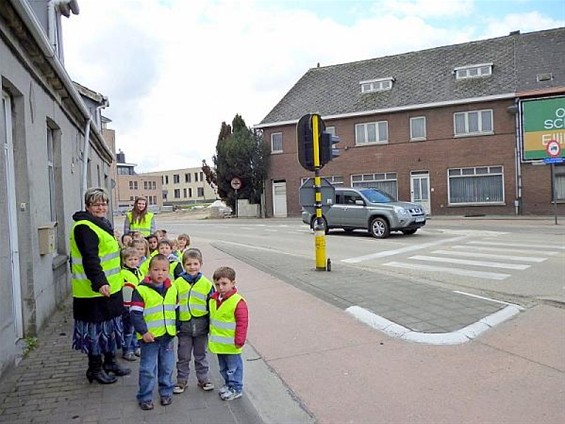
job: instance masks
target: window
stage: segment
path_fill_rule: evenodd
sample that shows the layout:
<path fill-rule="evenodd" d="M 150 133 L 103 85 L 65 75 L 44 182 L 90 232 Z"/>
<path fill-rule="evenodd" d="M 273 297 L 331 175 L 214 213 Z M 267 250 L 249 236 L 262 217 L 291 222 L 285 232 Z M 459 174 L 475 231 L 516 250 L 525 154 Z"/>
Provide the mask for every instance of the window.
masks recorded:
<path fill-rule="evenodd" d="M 359 83 L 361 87 L 361 92 L 364 93 L 376 92 L 380 91 L 384 91 L 392 89 L 392 87 L 394 80 L 392 76 L 387 78 L 378 79 L 372 80 L 362 81 Z"/>
<path fill-rule="evenodd" d="M 55 182 L 54 159 L 54 130 L 48 127 L 47 130 L 47 158 L 48 178 L 50 210 L 50 218 L 52 222 L 56 222 L 56 211 L 55 204 L 56 206 L 55 192 Z"/>
<path fill-rule="evenodd" d="M 330 182 L 333 186 L 342 186 L 344 185 L 344 181 L 343 176 L 325 176 L 321 177 L 324 178 Z M 301 185 L 305 183 L 310 177 L 302 177 L 301 180 Z"/>
<path fill-rule="evenodd" d="M 174 174 L 173 177 L 173 183 L 175 184 L 179 184 L 180 182 L 180 175 L 178 174 Z"/>
<path fill-rule="evenodd" d="M 192 188 L 188 188 L 188 197 L 191 198 L 193 197 L 193 190 Z"/>
<path fill-rule="evenodd" d="M 129 189 L 132 190 L 137 190 L 138 188 L 138 182 L 136 181 L 130 180 L 129 183 Z"/>
<path fill-rule="evenodd" d="M 493 63 L 488 63 L 486 64 L 482 64 L 472 65 L 461 67 L 455 68 L 454 71 L 457 80 L 462 79 L 481 77 L 484 77 L 492 75 L 492 71 Z"/>
<path fill-rule="evenodd" d="M 500 204 L 504 203 L 504 193 L 503 170 L 503 166 L 483 166 L 485 167 L 463 168 L 454 168 L 448 170 L 448 177 L 449 195 L 448 204 L 453 205 L 484 204 Z"/>
<path fill-rule="evenodd" d="M 187 198 L 187 188 L 184 188 L 183 191 L 183 197 L 186 198 Z"/>
<path fill-rule="evenodd" d="M 185 183 L 190 183 L 191 181 L 191 174 L 189 173 L 185 173 Z"/>
<path fill-rule="evenodd" d="M 271 153 L 282 153 L 283 151 L 283 141 L 282 132 L 277 132 L 279 133 L 275 133 L 271 134 Z"/>
<path fill-rule="evenodd" d="M 204 173 L 202 172 L 200 172 L 200 181 L 204 181 Z"/>
<path fill-rule="evenodd" d="M 380 121 L 378 122 L 367 123 L 361 124 L 356 124 L 355 129 L 356 145 L 371 144 L 376 143 L 380 144 L 384 144 L 388 143 L 388 121 Z"/>
<path fill-rule="evenodd" d="M 555 164 L 554 167 L 555 172 L 554 185 L 554 190 L 555 192 L 553 196 L 552 196 L 554 200 L 561 201 L 565 200 L 565 165 L 561 164 Z"/>
<path fill-rule="evenodd" d="M 144 180 L 143 185 L 144 190 L 148 190 L 148 183 L 149 182 L 145 181 Z"/>
<path fill-rule="evenodd" d="M 426 117 L 411 117 L 410 120 L 410 141 L 426 140 Z"/>
<path fill-rule="evenodd" d="M 181 195 L 180 194 L 180 189 L 174 189 L 174 198 L 176 199 L 180 199 Z"/>
<path fill-rule="evenodd" d="M 168 175 L 165 175 L 164 178 L 164 184 L 168 184 L 167 185 L 169 184 L 169 180 Z"/>
<path fill-rule="evenodd" d="M 197 197 L 204 197 L 204 188 L 202 187 L 198 187 L 197 190 Z"/>
<path fill-rule="evenodd" d="M 352 175 L 352 187 L 357 187 L 374 188 L 379 189 L 387 193 L 396 199 L 398 191 L 397 186 L 397 173 L 375 173 L 373 174 Z"/>
<path fill-rule="evenodd" d="M 194 181 L 197 182 L 198 182 L 198 173 L 196 172 L 194 172 Z"/>
<path fill-rule="evenodd" d="M 155 190 L 156 190 L 156 181 L 152 181 L 152 189 Z"/>
<path fill-rule="evenodd" d="M 454 130 L 455 136 L 477 135 L 486 134 L 493 134 L 493 110 L 480 110 L 482 111 L 462 112 L 454 113 Z"/>
<path fill-rule="evenodd" d="M 133 181 L 129 181 L 129 189 L 132 190 L 133 190 Z"/>

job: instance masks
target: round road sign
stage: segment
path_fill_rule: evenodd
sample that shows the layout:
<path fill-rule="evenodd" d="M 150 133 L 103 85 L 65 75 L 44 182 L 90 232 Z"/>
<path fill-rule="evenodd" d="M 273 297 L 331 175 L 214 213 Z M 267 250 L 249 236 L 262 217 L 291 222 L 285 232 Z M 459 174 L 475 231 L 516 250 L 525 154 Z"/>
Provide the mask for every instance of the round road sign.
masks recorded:
<path fill-rule="evenodd" d="M 559 157 L 561 154 L 561 147 L 558 141 L 556 140 L 550 140 L 547 145 L 546 147 L 546 151 L 549 155 L 551 157 Z"/>
<path fill-rule="evenodd" d="M 235 190 L 237 190 L 241 188 L 242 184 L 241 180 L 237 177 L 233 177 L 235 178 L 232 178 L 230 183 L 232 188 Z"/>

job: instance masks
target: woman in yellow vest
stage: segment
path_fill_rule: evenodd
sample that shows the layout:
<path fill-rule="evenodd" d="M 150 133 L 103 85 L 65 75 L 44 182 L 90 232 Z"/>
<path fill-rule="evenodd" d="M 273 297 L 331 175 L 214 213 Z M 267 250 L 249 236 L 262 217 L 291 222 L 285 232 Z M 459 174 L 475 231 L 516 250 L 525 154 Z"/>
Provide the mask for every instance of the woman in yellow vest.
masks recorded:
<path fill-rule="evenodd" d="M 148 203 L 146 197 L 136 197 L 134 203 L 132 210 L 126 214 L 124 222 L 124 235 L 134 231 L 138 231 L 142 233 L 145 238 L 156 231 L 156 225 L 154 217 L 154 214 L 148 211 Z"/>
<path fill-rule="evenodd" d="M 123 332 L 122 315 L 124 311 L 122 292 L 122 280 L 120 270 L 120 250 L 111 224 L 107 217 L 109 196 L 104 188 L 89 188 L 85 194 L 86 211 L 78 211 L 72 216 L 75 223 L 70 233 L 71 279 L 73 302 L 73 315 L 74 319 L 73 348 L 88 354 L 89 362 L 86 376 L 90 383 L 94 380 L 102 384 L 110 384 L 117 381 L 116 376 L 128 375 L 132 370 L 120 366 L 116 361 L 115 352 L 123 344 Z"/>

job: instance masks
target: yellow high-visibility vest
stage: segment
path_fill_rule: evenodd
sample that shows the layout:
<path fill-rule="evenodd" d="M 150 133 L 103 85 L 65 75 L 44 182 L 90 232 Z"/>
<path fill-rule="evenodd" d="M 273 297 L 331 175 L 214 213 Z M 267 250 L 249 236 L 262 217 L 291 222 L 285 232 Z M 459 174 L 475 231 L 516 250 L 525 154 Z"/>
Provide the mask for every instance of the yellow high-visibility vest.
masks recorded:
<path fill-rule="evenodd" d="M 71 268 L 71 276 L 72 296 L 78 298 L 88 298 L 101 297 L 101 294 L 92 290 L 91 281 L 87 278 L 82 261 L 82 257 L 74 236 L 74 231 L 77 226 L 81 225 L 85 225 L 95 232 L 98 238 L 98 252 L 102 269 L 110 286 L 110 293 L 113 294 L 121 290 L 123 284 L 123 280 L 121 276 L 120 257 L 120 249 L 116 238 L 92 222 L 87 220 L 80 220 L 75 223 L 71 231 L 70 240 Z"/>
<path fill-rule="evenodd" d="M 132 211 L 130 211 L 126 214 L 130 225 L 130 232 L 137 231 L 141 232 L 144 237 L 146 237 L 151 234 L 151 224 L 154 214 L 150 212 L 147 212 L 143 219 L 139 222 L 133 222 L 133 215 Z"/>
<path fill-rule="evenodd" d="M 210 307 L 210 332 L 208 344 L 210 352 L 218 354 L 237 354 L 242 352 L 242 348 L 235 347 L 235 332 L 236 328 L 235 311 L 238 302 L 244 298 L 236 292 L 223 302 L 218 310 L 216 299 L 210 299 L 209 305 Z"/>
<path fill-rule="evenodd" d="M 162 336 L 168 334 L 172 336 L 176 336 L 176 315 L 177 291 L 173 284 L 167 290 L 164 297 L 159 294 L 156 290 L 141 284 L 136 289 L 144 301 L 143 317 L 149 331 L 156 337 Z M 137 338 L 142 340 L 142 335 L 137 332 Z M 132 310 L 136 310 L 136 306 L 132 306 Z"/>
<path fill-rule="evenodd" d="M 207 304 L 208 296 L 212 288 L 212 282 L 202 275 L 198 281 L 192 285 L 180 275 L 174 282 L 174 283 L 177 288 L 179 300 L 179 321 L 188 321 L 193 317 L 201 317 L 208 314 Z"/>

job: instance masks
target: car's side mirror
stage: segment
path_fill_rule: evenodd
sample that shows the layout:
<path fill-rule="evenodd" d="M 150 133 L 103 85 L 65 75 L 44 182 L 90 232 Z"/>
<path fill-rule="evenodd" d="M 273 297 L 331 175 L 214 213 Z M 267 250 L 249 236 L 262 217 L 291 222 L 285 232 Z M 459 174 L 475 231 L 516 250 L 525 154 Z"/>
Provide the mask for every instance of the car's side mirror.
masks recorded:
<path fill-rule="evenodd" d="M 358 205 L 364 206 L 365 203 L 364 202 L 362 199 L 357 199 L 356 201 L 355 199 L 355 204 Z"/>

